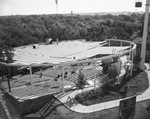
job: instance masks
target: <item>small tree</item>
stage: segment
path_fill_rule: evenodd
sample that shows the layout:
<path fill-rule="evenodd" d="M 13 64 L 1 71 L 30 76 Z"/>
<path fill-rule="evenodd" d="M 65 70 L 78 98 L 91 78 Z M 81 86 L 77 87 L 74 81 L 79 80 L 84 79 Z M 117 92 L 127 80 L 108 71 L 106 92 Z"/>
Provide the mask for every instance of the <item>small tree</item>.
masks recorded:
<path fill-rule="evenodd" d="M 76 84 L 76 88 L 77 86 L 78 88 L 83 90 L 83 89 L 86 84 L 86 82 L 84 74 L 80 71 L 79 70 L 77 81 L 75 84 Z"/>
<path fill-rule="evenodd" d="M 119 74 L 117 67 L 113 66 L 110 66 L 108 70 L 108 75 L 110 79 L 111 77 L 114 81 L 115 83 L 117 79 L 117 77 Z"/>
<path fill-rule="evenodd" d="M 137 54 L 134 58 L 133 61 L 133 69 L 136 70 L 140 70 L 140 64 L 142 57 L 141 59 L 140 55 Z"/>
<path fill-rule="evenodd" d="M 13 62 L 13 58 L 14 54 L 12 51 L 12 48 L 6 45 L 2 42 L 0 40 L 0 62 L 8 63 L 12 63 Z M 7 68 L 5 65 L 1 65 L 0 63 L 0 77 L 1 75 L 3 80 L 3 75 L 7 74 L 8 69 Z"/>

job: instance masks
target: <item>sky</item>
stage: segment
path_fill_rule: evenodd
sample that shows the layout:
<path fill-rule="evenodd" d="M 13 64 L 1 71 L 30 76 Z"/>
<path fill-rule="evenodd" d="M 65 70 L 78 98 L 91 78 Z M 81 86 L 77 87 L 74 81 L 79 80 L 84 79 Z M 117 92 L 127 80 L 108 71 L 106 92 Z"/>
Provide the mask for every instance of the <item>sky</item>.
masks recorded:
<path fill-rule="evenodd" d="M 80 13 L 105 12 L 120 12 L 124 11 L 131 12 L 145 11 L 145 4 L 146 0 L 58 0 L 57 8 L 55 0 L 0 0 L 0 16 L 9 15 L 22 15 L 41 14 L 56 14 L 57 12 L 60 14 L 71 13 L 72 10 L 74 14 L 75 13 Z M 139 1 L 143 3 L 142 6 L 142 8 L 135 8 L 135 2 L 136 2 Z"/>

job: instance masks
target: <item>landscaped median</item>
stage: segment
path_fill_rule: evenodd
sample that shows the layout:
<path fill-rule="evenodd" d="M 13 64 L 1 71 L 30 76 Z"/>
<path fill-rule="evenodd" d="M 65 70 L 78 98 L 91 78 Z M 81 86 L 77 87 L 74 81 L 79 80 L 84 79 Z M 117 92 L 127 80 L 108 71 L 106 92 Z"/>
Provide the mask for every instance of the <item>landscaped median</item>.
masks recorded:
<path fill-rule="evenodd" d="M 84 92 L 76 95 L 75 98 L 77 101 L 83 105 L 87 106 L 104 102 L 112 101 L 113 100 L 120 99 L 136 95 L 140 94 L 145 91 L 148 87 L 148 78 L 146 72 L 139 72 L 135 77 L 134 75 L 132 76 L 128 75 L 127 77 L 126 74 L 123 78 L 121 83 L 116 85 L 112 82 L 111 82 L 104 84 L 100 87 L 95 90 L 94 89 L 89 91 Z"/>
<path fill-rule="evenodd" d="M 143 72 L 139 72 L 137 75 L 137 71 L 132 77 L 130 76 L 126 76 L 126 78 L 122 81 L 124 82 L 113 86 L 107 84 L 106 89 L 107 89 L 105 93 L 104 93 L 102 98 L 99 91 L 99 89 L 98 87 L 95 91 L 93 87 L 82 89 L 84 90 L 76 90 L 71 93 L 70 93 L 59 99 L 61 102 L 65 104 L 65 106 L 66 106 L 73 111 L 81 113 L 90 113 L 98 111 L 103 111 L 101 110 L 112 108 L 120 105 L 119 104 L 119 103 L 122 99 L 137 95 L 142 94 L 149 86 L 148 77 L 146 72 L 145 71 Z M 109 90 L 108 92 L 108 86 L 111 91 Z"/>

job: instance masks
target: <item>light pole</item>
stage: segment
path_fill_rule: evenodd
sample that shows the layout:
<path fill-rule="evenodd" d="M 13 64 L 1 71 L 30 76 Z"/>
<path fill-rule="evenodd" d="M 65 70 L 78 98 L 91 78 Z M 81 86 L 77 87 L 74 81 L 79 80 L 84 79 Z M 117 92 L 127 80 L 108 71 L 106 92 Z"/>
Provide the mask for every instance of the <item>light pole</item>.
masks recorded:
<path fill-rule="evenodd" d="M 142 57 L 140 64 L 140 69 L 143 70 L 145 69 L 144 62 L 145 64 L 145 56 L 146 48 L 147 34 L 148 22 L 149 14 L 149 10 L 150 0 L 146 0 L 146 4 L 145 13 L 144 24 L 143 37 L 142 42 L 141 55 L 141 59 Z"/>

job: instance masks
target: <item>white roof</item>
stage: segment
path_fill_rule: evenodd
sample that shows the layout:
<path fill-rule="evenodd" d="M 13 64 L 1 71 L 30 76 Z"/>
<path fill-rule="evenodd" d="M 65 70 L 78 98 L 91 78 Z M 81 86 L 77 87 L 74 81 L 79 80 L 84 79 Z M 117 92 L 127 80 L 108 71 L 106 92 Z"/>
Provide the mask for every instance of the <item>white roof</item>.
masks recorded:
<path fill-rule="evenodd" d="M 16 60 L 11 64 L 24 64 L 22 65 L 39 64 L 46 63 L 57 64 L 63 62 L 72 61 L 74 60 L 73 58 L 75 57 L 75 60 L 81 59 L 87 58 L 100 54 L 112 54 L 112 50 L 116 48 L 116 52 L 128 48 L 128 46 L 124 47 L 102 47 L 102 42 L 94 42 L 76 41 L 63 41 L 65 42 L 60 42 L 58 45 L 54 43 L 54 44 L 49 45 L 41 44 L 40 46 L 39 44 L 37 49 L 33 49 L 33 47 L 32 45 L 15 48 L 14 54 L 14 58 L 12 59 Z M 107 41 L 103 41 L 104 44 Z"/>

